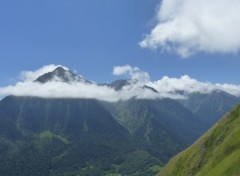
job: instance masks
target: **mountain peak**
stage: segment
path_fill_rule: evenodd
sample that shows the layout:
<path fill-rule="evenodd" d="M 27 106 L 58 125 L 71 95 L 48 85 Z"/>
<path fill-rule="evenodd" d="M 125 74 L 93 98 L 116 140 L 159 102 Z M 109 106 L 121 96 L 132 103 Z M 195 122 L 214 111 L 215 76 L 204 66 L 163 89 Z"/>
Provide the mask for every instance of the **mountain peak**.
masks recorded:
<path fill-rule="evenodd" d="M 75 82 L 92 83 L 91 82 L 76 74 L 69 70 L 63 68 L 63 67 L 60 66 L 51 72 L 46 73 L 37 78 L 34 82 L 46 83 L 49 82 L 53 81 L 58 82 L 64 82 L 68 83 Z"/>
<path fill-rule="evenodd" d="M 62 66 L 59 66 L 53 71 L 64 72 L 69 70 L 63 68 Z"/>
<path fill-rule="evenodd" d="M 110 86 L 112 88 L 113 88 L 118 91 L 119 90 L 120 90 L 125 86 L 129 85 L 130 84 L 130 80 L 120 79 L 121 80 L 117 80 L 111 83 Z"/>
<path fill-rule="evenodd" d="M 121 80 L 117 80 L 113 82 L 109 85 L 112 89 L 113 88 L 118 91 L 119 90 L 120 90 L 125 86 L 130 86 L 132 84 L 137 84 L 139 81 L 136 79 L 132 80 L 128 79 L 119 79 Z M 156 93 L 157 93 L 159 92 L 155 89 L 149 86 L 145 85 L 142 86 L 141 84 L 141 88 L 146 89 L 147 89 Z"/>

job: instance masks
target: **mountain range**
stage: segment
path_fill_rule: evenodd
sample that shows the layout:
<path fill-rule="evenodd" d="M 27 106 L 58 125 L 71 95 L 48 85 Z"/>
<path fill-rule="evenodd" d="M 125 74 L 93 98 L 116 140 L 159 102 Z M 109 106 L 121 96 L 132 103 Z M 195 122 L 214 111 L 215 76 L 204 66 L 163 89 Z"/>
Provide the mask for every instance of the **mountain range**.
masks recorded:
<path fill-rule="evenodd" d="M 216 90 L 208 94 L 196 93 L 189 94 L 187 99 L 181 100 L 179 100 L 179 102 L 193 113 L 199 117 L 207 123 L 209 128 L 213 125 L 227 112 L 240 102 L 240 99 L 223 91 L 219 90 Z"/>
<path fill-rule="evenodd" d="M 72 98 L 49 98 L 18 96 L 8 96 L 0 101 L 0 161 L 2 164 L 0 170 L 0 175 L 19 176 L 26 176 L 30 175 L 41 176 L 79 175 L 83 176 L 88 175 L 94 176 L 105 175 L 130 175 L 137 176 L 154 175 L 165 165 L 170 158 L 189 146 L 206 131 L 228 111 L 239 102 L 238 98 L 230 95 L 222 91 L 218 91 L 207 94 L 196 93 L 188 95 L 189 99 L 179 100 L 174 100 L 169 98 L 145 99 L 132 98 L 127 100 L 122 100 L 115 102 L 110 102 L 94 99 Z M 72 72 L 61 67 L 57 67 L 54 71 L 42 75 L 33 82 L 44 84 L 53 81 L 68 83 L 75 82 L 79 82 L 87 84 L 92 84 L 92 82 Z M 117 91 L 121 91 L 126 85 L 133 84 L 138 80 L 118 80 L 110 84 L 100 84 L 113 88 Z M 158 93 L 155 89 L 146 85 L 141 85 L 143 89 Z"/>

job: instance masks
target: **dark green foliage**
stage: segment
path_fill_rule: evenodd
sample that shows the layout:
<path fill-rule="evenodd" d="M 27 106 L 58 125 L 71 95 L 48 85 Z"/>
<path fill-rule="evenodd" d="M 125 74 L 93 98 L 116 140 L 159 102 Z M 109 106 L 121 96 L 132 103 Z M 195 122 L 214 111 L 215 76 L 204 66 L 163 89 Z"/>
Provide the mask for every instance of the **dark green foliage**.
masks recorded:
<path fill-rule="evenodd" d="M 17 97 L 9 96 L 0 102 L 0 107 L 1 111 L 0 118 L 0 135 L 2 138 L 1 147 L 3 147 L 4 153 L 9 153 L 5 158 L 3 154 L 0 157 L 5 161 L 2 167 L 0 175 L 48 175 L 52 172 L 61 173 L 67 171 L 71 172 L 81 170 L 82 167 L 88 166 L 88 162 L 92 164 L 96 170 L 108 170 L 111 166 L 112 160 L 123 152 L 127 152 L 132 147 L 129 143 L 130 139 L 127 130 L 116 122 L 112 117 L 97 101 L 93 100 L 65 99 L 45 99 L 29 97 Z"/>
<path fill-rule="evenodd" d="M 96 100 L 74 99 L 46 99 L 30 97 L 20 97 L 8 96 L 0 102 L 0 163 L 1 161 L 0 175 L 4 175 L 13 176 L 17 175 L 22 176 L 58 176 L 83 175 L 99 176 L 109 173 L 127 173 L 131 175 L 138 175 L 139 171 L 144 175 L 144 173 L 153 174 L 149 167 L 160 164 L 160 161 L 154 157 L 148 151 L 136 152 L 137 148 L 137 143 L 126 129 L 118 123 Z M 138 162 L 134 163 L 137 158 Z"/>
<path fill-rule="evenodd" d="M 124 156 L 123 157 L 124 162 L 120 165 L 119 170 L 123 175 L 143 176 L 147 175 L 151 175 L 153 174 L 152 172 L 149 168 L 152 166 L 157 165 L 159 164 L 159 160 L 155 157 L 153 157 L 148 153 L 144 151 L 138 150 L 139 151 L 135 151 Z"/>
<path fill-rule="evenodd" d="M 110 103 L 102 102 L 105 108 L 115 117 L 117 121 L 128 129 L 138 145 L 139 149 L 146 150 L 154 156 L 159 158 L 162 163 L 168 162 L 168 159 L 189 145 L 195 140 L 206 130 L 205 123 L 200 121 L 200 119 L 189 111 L 176 101 L 168 99 L 156 100 L 150 100 L 132 99 L 127 101 L 122 101 L 115 103 Z"/>
<path fill-rule="evenodd" d="M 151 176 L 175 154 L 189 145 L 205 130 L 204 125 L 200 120 L 178 102 L 169 99 L 157 100 L 144 100 L 132 99 L 128 101 L 113 103 L 100 102 L 93 99 L 48 99 L 32 97 L 22 97 L 8 96 L 0 102 L 0 145 L 2 152 L 0 155 L 0 161 L 2 164 L 0 170 L 0 175 L 19 176 L 37 175 L 63 176 L 74 176 L 78 175 L 82 176 L 87 175 L 96 176 L 116 174 L 134 175 L 139 176 L 144 175 Z"/>

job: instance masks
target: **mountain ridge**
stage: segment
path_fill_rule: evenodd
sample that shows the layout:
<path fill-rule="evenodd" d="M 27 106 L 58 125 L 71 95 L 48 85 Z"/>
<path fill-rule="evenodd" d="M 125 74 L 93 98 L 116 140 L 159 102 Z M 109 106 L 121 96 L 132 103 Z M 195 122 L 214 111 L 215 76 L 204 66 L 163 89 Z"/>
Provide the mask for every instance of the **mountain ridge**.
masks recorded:
<path fill-rule="evenodd" d="M 239 103 L 240 103 L 240 99 L 223 91 L 219 90 L 215 90 L 217 91 L 212 91 L 211 93 L 205 94 L 197 92 L 195 93 L 189 94 L 187 99 L 179 100 L 180 103 L 194 114 L 201 118 L 203 120 L 208 124 L 208 127 L 210 127 L 216 123 L 221 117 Z"/>
<path fill-rule="evenodd" d="M 81 82 L 90 84 L 91 82 L 84 78 L 76 74 L 69 70 L 64 69 L 64 68 L 60 66 L 54 69 L 54 70 L 44 74 L 38 77 L 34 82 L 45 83 L 52 81 L 56 81 L 69 83 L 74 82 Z"/>

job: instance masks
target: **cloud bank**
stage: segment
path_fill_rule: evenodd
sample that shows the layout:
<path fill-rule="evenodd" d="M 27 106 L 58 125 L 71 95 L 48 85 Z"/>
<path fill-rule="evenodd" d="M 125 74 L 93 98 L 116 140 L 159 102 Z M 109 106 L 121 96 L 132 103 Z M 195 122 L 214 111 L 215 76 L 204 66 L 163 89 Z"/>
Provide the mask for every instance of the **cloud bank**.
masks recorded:
<path fill-rule="evenodd" d="M 82 82 L 74 82 L 68 83 L 56 81 L 52 81 L 44 84 L 35 82 L 20 82 L 15 85 L 12 85 L 5 87 L 0 88 L 0 95 L 5 95 L 26 96 L 30 96 L 46 98 L 75 98 L 92 99 L 96 99 L 104 101 L 113 102 L 120 101 L 120 100 L 124 101 L 132 98 L 143 99 L 148 99 L 167 98 L 168 96 L 163 95 L 155 93 L 150 90 L 144 88 L 138 84 L 125 86 L 122 90 L 118 91 L 108 86 L 102 86 L 95 84 L 90 84 Z"/>
<path fill-rule="evenodd" d="M 160 99 L 165 98 L 178 99 L 182 99 L 187 98 L 188 94 L 196 92 L 207 94 L 213 91 L 217 90 L 221 90 L 226 92 L 235 96 L 240 96 L 240 85 L 228 84 L 215 84 L 208 82 L 201 82 L 186 75 L 182 76 L 179 78 L 172 78 L 165 76 L 160 79 L 156 81 L 150 81 L 150 77 L 149 74 L 141 70 L 137 67 L 132 67 L 128 65 L 122 66 L 115 66 L 113 70 L 113 74 L 117 75 L 128 74 L 130 77 L 130 84 L 124 86 L 121 90 L 117 91 L 113 88 L 107 85 L 98 85 L 98 84 L 81 81 L 62 82 L 55 78 L 48 82 L 43 84 L 42 83 L 30 81 L 31 80 L 35 80 L 36 76 L 46 73 L 53 70 L 59 66 L 49 65 L 35 71 L 26 71 L 23 73 L 27 73 L 23 80 L 18 82 L 14 85 L 10 85 L 5 87 L 0 87 L 0 96 L 14 95 L 17 96 L 31 96 L 47 98 L 73 98 L 96 99 L 104 101 L 114 102 L 122 100 L 127 100 L 132 98 L 143 99 Z M 155 92 L 150 89 L 146 88 L 146 86 L 152 87 L 159 92 Z M 67 70 L 69 68 L 64 68 Z"/>
<path fill-rule="evenodd" d="M 148 89 L 143 89 L 143 83 L 149 79 L 149 75 L 138 68 L 129 66 L 128 65 L 129 69 L 125 69 L 128 71 L 123 71 L 125 66 L 119 67 L 114 68 L 114 74 L 119 75 L 126 73 L 130 75 L 132 80 L 138 79 L 138 82 L 134 81 L 130 84 L 125 86 L 119 92 L 107 85 L 99 85 L 92 82 L 82 81 L 77 80 L 79 79 L 71 79 L 71 73 L 69 76 L 68 82 L 63 82 L 61 78 L 55 76 L 48 82 L 43 84 L 38 82 L 34 82 L 38 77 L 46 73 L 51 72 L 61 65 L 47 65 L 35 71 L 23 71 L 21 74 L 21 81 L 16 83 L 15 85 L 11 85 L 4 87 L 0 87 L 0 96 L 14 95 L 17 96 L 30 96 L 46 98 L 74 98 L 95 99 L 112 102 L 115 102 L 121 100 L 127 100 L 132 98 L 145 99 L 149 99 L 164 98 L 163 96 L 152 91 Z M 66 70 L 70 70 L 66 67 L 60 66 Z M 67 72 L 64 76 L 68 76 Z M 83 78 L 80 75 L 79 78 Z"/>
<path fill-rule="evenodd" d="M 188 76 L 189 75 L 185 75 L 178 78 L 172 78 L 165 76 L 159 80 L 158 81 L 148 82 L 147 85 L 154 88 L 155 89 L 160 92 L 165 93 L 163 92 L 168 93 L 173 95 L 180 94 L 188 95 L 189 94 L 199 92 L 197 93 L 208 94 L 218 90 L 224 91 L 234 96 L 239 97 L 240 95 L 240 85 L 228 84 L 218 84 L 220 83 L 215 84 L 208 82 L 201 82 Z"/>
<path fill-rule="evenodd" d="M 140 46 L 144 48 L 150 48 L 155 49 L 160 48 L 164 51 L 175 52 L 184 57 L 186 57 L 197 52 L 214 53 L 229 53 L 238 52 L 240 49 L 240 22 L 239 18 L 240 14 L 240 0 L 166 0 L 162 0 L 162 1 L 157 14 L 157 23 L 150 33 L 140 42 Z"/>

